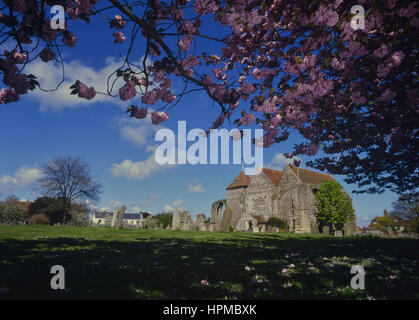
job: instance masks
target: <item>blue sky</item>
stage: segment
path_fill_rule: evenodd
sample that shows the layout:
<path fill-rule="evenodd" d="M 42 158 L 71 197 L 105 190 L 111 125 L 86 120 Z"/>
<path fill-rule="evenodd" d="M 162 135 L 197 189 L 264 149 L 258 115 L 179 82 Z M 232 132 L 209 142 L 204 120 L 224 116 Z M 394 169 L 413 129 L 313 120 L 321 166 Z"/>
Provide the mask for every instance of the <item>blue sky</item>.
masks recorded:
<path fill-rule="evenodd" d="M 190 211 L 193 217 L 200 213 L 210 214 L 210 207 L 213 201 L 225 198 L 225 188 L 241 171 L 241 165 L 182 165 L 169 168 L 152 164 L 153 153 L 149 148 L 155 144 L 154 137 L 156 129 L 149 120 L 131 120 L 125 111 L 129 103 L 123 103 L 119 99 L 99 96 L 91 102 L 69 95 L 69 86 L 77 79 L 99 88 L 104 85 L 107 74 L 119 65 L 119 57 L 126 51 L 126 44 L 114 45 L 112 33 L 104 20 L 95 21 L 89 25 L 81 24 L 74 27 L 70 21 L 70 28 L 79 38 L 75 48 L 62 50 L 66 63 L 66 81 L 59 90 L 51 93 L 43 93 L 38 90 L 25 96 L 17 103 L 2 105 L 0 111 L 0 198 L 13 194 L 23 199 L 33 200 L 40 195 L 35 182 L 39 175 L 41 166 L 58 155 L 82 156 L 90 165 L 93 172 L 105 187 L 99 202 L 92 204 L 99 209 L 112 209 L 123 204 L 132 212 L 140 209 L 154 213 L 179 207 Z M 187 129 L 197 128 L 208 129 L 220 112 L 203 93 L 192 93 L 184 98 L 170 113 L 171 118 L 162 125 L 177 132 L 177 120 L 187 121 Z M 397 195 L 387 192 L 380 195 L 352 195 L 359 225 L 365 225 L 375 216 L 390 208 Z M 51 89 L 61 77 L 59 65 L 46 64 L 39 60 L 30 65 L 30 71 L 36 75 L 45 88 Z M 283 169 L 285 163 L 280 154 L 291 151 L 292 144 L 300 142 L 295 136 L 288 141 L 264 150 L 264 166 Z M 141 41 L 133 50 L 132 60 L 140 60 L 144 51 Z M 334 176 L 350 193 L 357 186 L 344 184 L 342 176 Z M 179 91 L 181 83 L 175 81 L 174 90 Z M 140 96 L 130 102 L 140 105 Z M 143 169 L 140 174 L 134 174 L 137 167 Z"/>

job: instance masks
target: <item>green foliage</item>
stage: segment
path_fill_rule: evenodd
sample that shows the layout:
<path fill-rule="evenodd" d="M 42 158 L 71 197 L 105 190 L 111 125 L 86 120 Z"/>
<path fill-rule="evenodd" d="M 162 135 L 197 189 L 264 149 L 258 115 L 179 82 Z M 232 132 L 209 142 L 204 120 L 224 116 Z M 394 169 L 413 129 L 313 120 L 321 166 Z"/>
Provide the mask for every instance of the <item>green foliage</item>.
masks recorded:
<path fill-rule="evenodd" d="M 266 224 L 267 226 L 276 227 L 280 229 L 284 229 L 288 230 L 288 225 L 286 221 L 277 217 L 270 217 L 267 222 Z"/>
<path fill-rule="evenodd" d="M 381 229 L 392 228 L 394 224 L 394 218 L 384 215 L 385 216 L 375 218 L 375 225 L 377 229 Z"/>
<path fill-rule="evenodd" d="M 64 201 L 60 199 L 53 198 L 47 197 L 42 197 L 37 199 L 28 207 L 28 214 L 30 218 L 32 215 L 44 213 L 49 220 L 51 224 L 60 223 L 64 224 L 65 221 L 71 221 L 71 217 L 70 213 L 66 208 Z"/>
<path fill-rule="evenodd" d="M 26 215 L 26 209 L 22 202 L 16 197 L 12 196 L 7 198 L 4 202 L 0 202 L 0 224 L 9 224 L 13 225 L 17 224 L 21 224 L 25 221 Z"/>
<path fill-rule="evenodd" d="M 154 216 L 155 220 L 156 218 L 158 222 L 158 225 L 163 225 L 163 228 L 165 228 L 172 225 L 173 213 L 169 212 L 170 213 L 163 213 L 163 212 Z"/>
<path fill-rule="evenodd" d="M 322 224 L 330 225 L 335 229 L 341 229 L 344 223 L 351 222 L 355 219 L 354 211 L 351 200 L 345 193 L 337 182 L 328 181 L 321 186 L 315 193 L 315 196 L 317 204 L 317 218 Z"/>

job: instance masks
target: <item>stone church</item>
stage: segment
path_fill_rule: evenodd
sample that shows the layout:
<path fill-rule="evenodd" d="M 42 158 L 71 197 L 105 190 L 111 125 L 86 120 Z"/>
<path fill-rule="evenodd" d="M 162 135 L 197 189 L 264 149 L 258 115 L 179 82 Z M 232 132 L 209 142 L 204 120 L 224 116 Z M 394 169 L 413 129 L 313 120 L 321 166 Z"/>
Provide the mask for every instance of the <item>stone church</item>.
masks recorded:
<path fill-rule="evenodd" d="M 287 221 L 290 231 L 298 233 L 319 233 L 319 226 L 315 216 L 316 208 L 314 190 L 327 181 L 335 181 L 331 175 L 294 167 L 286 166 L 283 171 L 264 168 L 256 175 L 250 177 L 241 172 L 227 187 L 227 198 L 213 203 L 211 210 L 211 221 L 213 230 L 228 231 L 232 229 L 238 231 L 250 231 L 263 232 L 266 227 L 265 223 L 271 217 L 277 217 Z M 354 227 L 354 222 L 350 226 L 345 224 L 344 231 L 345 235 L 349 235 Z M 225 213 L 221 212 L 225 206 Z"/>

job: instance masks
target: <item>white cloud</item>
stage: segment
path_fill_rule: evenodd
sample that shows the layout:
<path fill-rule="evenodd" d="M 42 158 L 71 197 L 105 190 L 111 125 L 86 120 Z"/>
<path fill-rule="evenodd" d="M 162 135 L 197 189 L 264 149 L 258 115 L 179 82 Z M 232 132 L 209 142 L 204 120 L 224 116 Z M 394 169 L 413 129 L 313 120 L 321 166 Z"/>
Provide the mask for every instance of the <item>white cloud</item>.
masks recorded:
<path fill-rule="evenodd" d="M 174 211 L 174 208 L 173 207 L 169 205 L 165 205 L 163 208 L 163 212 L 170 212 Z"/>
<path fill-rule="evenodd" d="M 83 62 L 75 60 L 64 63 L 65 76 L 64 81 L 57 90 L 49 92 L 44 92 L 37 89 L 27 96 L 39 101 L 41 110 L 51 109 L 56 110 L 60 110 L 64 108 L 70 108 L 91 105 L 97 102 L 107 102 L 116 104 L 122 107 L 128 106 L 130 102 L 123 102 L 117 97 L 112 97 L 102 94 L 97 94 L 93 100 L 88 100 L 80 98 L 76 95 L 70 95 L 71 91 L 70 87 L 76 80 L 80 80 L 89 87 L 93 86 L 97 92 L 107 93 L 107 80 L 109 76 L 122 65 L 122 61 L 113 57 L 107 57 L 103 68 L 93 68 L 88 66 Z M 53 90 L 62 79 L 62 66 L 58 63 L 45 63 L 39 59 L 26 66 L 25 73 L 34 74 L 44 90 Z M 120 77 L 116 82 L 113 88 L 113 94 L 117 93 L 124 82 Z"/>
<path fill-rule="evenodd" d="M 26 187 L 35 182 L 40 178 L 41 178 L 43 174 L 41 169 L 37 168 L 32 168 L 24 166 L 19 169 L 15 174 L 16 180 L 17 178 L 17 184 L 21 187 Z"/>
<path fill-rule="evenodd" d="M 184 201 L 183 199 L 177 199 L 177 200 L 172 203 L 173 204 L 168 204 L 163 207 L 163 212 L 171 212 L 178 208 L 180 209 L 181 205 L 185 202 Z"/>
<path fill-rule="evenodd" d="M 23 166 L 16 171 L 13 176 L 8 175 L 4 175 L 0 177 L 0 191 L 6 192 L 10 192 L 18 188 L 24 188 L 28 187 L 36 182 L 40 178 L 41 178 L 43 174 L 41 169 L 35 167 L 31 167 Z"/>
<path fill-rule="evenodd" d="M 117 208 L 121 208 L 123 205 L 121 201 L 113 200 L 111 200 L 110 204 L 112 208 L 116 209 Z"/>
<path fill-rule="evenodd" d="M 191 181 L 185 183 L 188 185 L 187 192 L 190 193 L 201 193 L 206 192 L 206 190 L 198 180 L 195 180 Z"/>
<path fill-rule="evenodd" d="M 138 206 L 133 206 L 130 211 L 131 211 L 135 213 L 137 213 L 141 211 L 141 208 Z"/>
<path fill-rule="evenodd" d="M 183 204 L 184 200 L 180 199 L 176 200 L 173 204 L 174 207 L 179 207 Z"/>
<path fill-rule="evenodd" d="M 126 159 L 120 163 L 114 163 L 111 168 L 111 172 L 114 177 L 122 177 L 127 179 L 131 179 L 142 180 L 148 178 L 154 174 L 158 172 L 172 168 L 173 168 L 177 165 L 161 165 L 155 161 L 154 147 L 148 147 L 146 151 L 152 153 L 146 160 L 142 161 L 137 161 L 135 162 L 129 159 Z"/>
<path fill-rule="evenodd" d="M 285 166 L 293 163 L 294 159 L 296 160 L 300 160 L 301 162 L 301 158 L 297 156 L 296 156 L 292 158 L 286 158 L 284 154 L 282 153 L 277 153 L 273 158 L 271 162 L 270 162 L 268 166 L 269 168 L 282 170 L 286 167 Z"/>
<path fill-rule="evenodd" d="M 151 114 L 148 114 L 147 118 L 143 119 L 137 119 L 124 116 L 116 118 L 116 124 L 119 128 L 121 133 L 122 138 L 132 143 L 137 146 L 144 146 L 148 144 L 151 137 L 155 138 L 154 137 L 155 132 L 163 126 L 154 126 L 151 121 Z"/>

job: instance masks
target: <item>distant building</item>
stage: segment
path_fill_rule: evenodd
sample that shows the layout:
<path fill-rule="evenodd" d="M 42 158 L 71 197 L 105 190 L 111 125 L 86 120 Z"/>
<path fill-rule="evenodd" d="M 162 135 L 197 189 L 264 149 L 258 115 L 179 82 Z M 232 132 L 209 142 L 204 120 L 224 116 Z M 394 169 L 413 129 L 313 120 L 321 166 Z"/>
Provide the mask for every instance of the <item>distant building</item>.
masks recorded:
<path fill-rule="evenodd" d="M 382 224 L 380 224 L 380 219 L 387 218 L 388 218 L 388 222 L 390 227 L 394 233 L 399 234 L 404 232 L 407 228 L 408 222 L 404 220 L 397 217 L 393 217 L 389 214 L 387 210 L 384 210 L 383 216 L 375 217 L 370 223 L 366 229 L 369 230 L 377 230 L 382 229 Z"/>
<path fill-rule="evenodd" d="M 123 217 L 123 226 L 130 228 L 142 228 L 144 224 L 144 220 L 151 214 L 147 212 L 141 212 L 137 213 L 125 213 Z M 95 209 L 92 219 L 92 225 L 97 226 L 110 226 L 112 221 L 113 213 L 109 212 L 97 212 Z"/>

